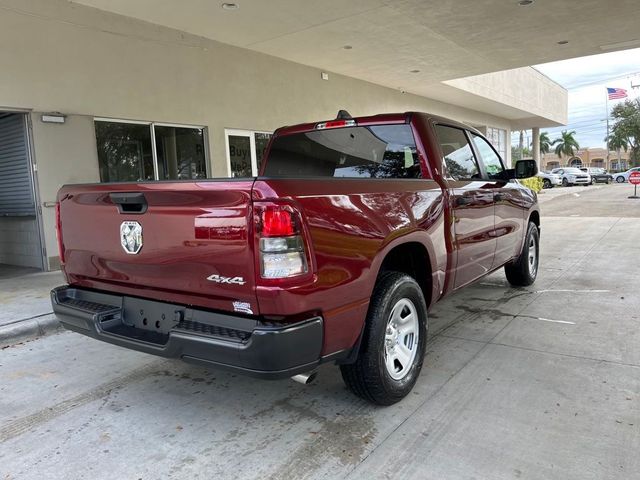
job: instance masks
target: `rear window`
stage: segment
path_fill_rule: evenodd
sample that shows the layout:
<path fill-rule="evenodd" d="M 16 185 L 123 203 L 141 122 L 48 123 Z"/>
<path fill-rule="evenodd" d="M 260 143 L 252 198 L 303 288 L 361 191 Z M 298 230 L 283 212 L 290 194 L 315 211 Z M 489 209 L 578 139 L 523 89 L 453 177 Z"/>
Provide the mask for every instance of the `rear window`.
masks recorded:
<path fill-rule="evenodd" d="M 357 178 L 421 178 L 421 172 L 415 143 L 410 125 L 384 125 L 320 130 L 276 137 L 271 146 L 264 175 L 271 177 L 334 177 Z"/>

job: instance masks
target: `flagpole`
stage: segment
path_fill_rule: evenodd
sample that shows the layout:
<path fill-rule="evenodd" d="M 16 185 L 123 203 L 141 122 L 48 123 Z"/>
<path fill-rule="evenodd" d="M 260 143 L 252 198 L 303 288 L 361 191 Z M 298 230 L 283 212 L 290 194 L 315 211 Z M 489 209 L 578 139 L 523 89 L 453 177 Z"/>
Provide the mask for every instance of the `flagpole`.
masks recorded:
<path fill-rule="evenodd" d="M 609 121 L 608 98 L 609 94 L 607 86 L 605 89 L 606 97 L 605 95 L 606 115 L 606 126 L 607 130 L 605 144 L 606 142 L 606 155 L 607 171 L 611 169 L 610 160 L 609 136 Z"/>

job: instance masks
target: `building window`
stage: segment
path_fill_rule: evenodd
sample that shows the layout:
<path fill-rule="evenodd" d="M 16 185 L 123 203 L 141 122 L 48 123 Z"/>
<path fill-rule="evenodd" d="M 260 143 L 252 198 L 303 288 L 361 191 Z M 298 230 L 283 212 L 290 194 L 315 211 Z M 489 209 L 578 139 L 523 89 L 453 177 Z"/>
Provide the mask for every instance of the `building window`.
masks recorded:
<path fill-rule="evenodd" d="M 264 152 L 272 136 L 272 133 L 246 130 L 241 130 L 225 129 L 228 175 L 231 177 L 253 177 L 258 175 L 262 162 Z"/>
<path fill-rule="evenodd" d="M 499 154 L 502 159 L 506 161 L 506 130 L 492 127 L 487 127 L 486 132 L 487 130 L 486 137 L 494 147 Z"/>
<path fill-rule="evenodd" d="M 193 127 L 152 123 L 136 123 L 111 120 L 95 119 L 95 129 L 101 182 L 114 182 L 194 179 L 207 178 L 205 139 L 205 129 L 201 127 Z"/>

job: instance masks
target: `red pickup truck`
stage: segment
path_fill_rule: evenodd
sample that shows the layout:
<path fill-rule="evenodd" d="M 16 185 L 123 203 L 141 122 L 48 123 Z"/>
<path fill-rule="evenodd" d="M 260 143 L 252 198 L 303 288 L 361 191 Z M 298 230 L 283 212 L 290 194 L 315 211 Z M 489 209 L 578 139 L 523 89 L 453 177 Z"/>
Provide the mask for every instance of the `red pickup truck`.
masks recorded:
<path fill-rule="evenodd" d="M 266 151 L 259 177 L 247 178 L 78 185 L 64 186 L 58 193 L 57 224 L 61 264 L 68 284 L 52 291 L 53 309 L 65 327 L 100 340 L 152 354 L 227 368 L 266 378 L 295 377 L 305 381 L 320 363 L 336 362 L 349 389 L 371 402 L 387 405 L 399 401 L 413 388 L 422 367 L 428 333 L 428 309 L 442 297 L 502 267 L 511 285 L 530 285 L 537 277 L 540 217 L 535 194 L 514 179 L 534 176 L 538 168 L 532 161 L 518 161 L 514 169 L 506 169 L 499 155 L 480 133 L 466 125 L 424 113 L 387 114 L 353 119 L 343 110 L 335 120 L 284 127 L 276 131 Z"/>

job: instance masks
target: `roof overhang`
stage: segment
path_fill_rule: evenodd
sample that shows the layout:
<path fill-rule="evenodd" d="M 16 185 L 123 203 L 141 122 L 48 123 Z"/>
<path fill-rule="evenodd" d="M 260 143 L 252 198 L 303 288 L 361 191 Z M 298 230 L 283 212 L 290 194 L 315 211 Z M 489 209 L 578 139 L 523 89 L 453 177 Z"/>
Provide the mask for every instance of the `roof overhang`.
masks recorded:
<path fill-rule="evenodd" d="M 544 113 L 518 100 L 514 103 L 477 94 L 468 84 L 462 88 L 460 79 L 532 65 L 633 47 L 640 44 L 637 20 L 640 16 L 640 3 L 635 0 L 616 0 L 615 5 L 599 0 L 556 0 L 552 2 L 537 0 L 523 7 L 518 0 L 459 0 L 455 2 L 426 2 L 422 0 L 351 0 L 321 0 L 310 2 L 295 0 L 237 0 L 238 10 L 223 9 L 221 1 L 183 0 L 72 0 L 77 3 L 174 29 L 415 94 L 482 110 L 532 126 L 552 126 L 567 122 L 562 112 Z"/>

